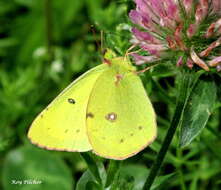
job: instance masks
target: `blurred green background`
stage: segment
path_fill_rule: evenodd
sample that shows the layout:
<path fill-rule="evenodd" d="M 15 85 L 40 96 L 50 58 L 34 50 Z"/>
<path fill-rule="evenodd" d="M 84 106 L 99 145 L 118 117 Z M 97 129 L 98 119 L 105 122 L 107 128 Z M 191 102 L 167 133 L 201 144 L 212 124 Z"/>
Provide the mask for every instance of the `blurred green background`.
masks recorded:
<path fill-rule="evenodd" d="M 75 189 L 79 190 L 102 189 L 98 182 L 104 184 L 106 179 L 111 186 L 109 189 L 130 190 L 140 190 L 143 185 L 162 142 L 163 137 L 169 125 L 175 106 L 175 102 L 179 77 L 175 77 L 177 73 L 176 69 L 169 63 L 162 64 L 150 72 L 146 73 L 141 76 L 147 91 L 153 103 L 157 113 L 159 130 L 157 140 L 148 148 L 137 155 L 122 162 L 113 162 L 97 157 L 92 154 L 85 154 L 49 151 L 38 148 L 30 144 L 26 136 L 29 126 L 38 113 L 46 106 L 72 81 L 90 68 L 100 64 L 102 55 L 100 45 L 101 41 L 100 30 L 104 33 L 103 43 L 105 48 L 111 48 L 119 55 L 124 55 L 130 44 L 130 30 L 131 24 L 127 16 L 130 9 L 134 8 L 134 2 L 127 0 L 67 0 L 63 1 L 55 0 L 0 0 L 0 190 L 47 190 L 51 189 L 58 190 L 68 190 Z M 218 190 L 221 183 L 221 153 L 220 128 L 220 109 L 215 109 L 214 113 L 208 123 L 210 130 L 206 129 L 189 147 L 181 150 L 178 146 L 178 137 L 175 138 L 166 158 L 165 163 L 152 189 L 175 189 L 202 190 L 207 189 Z M 115 170 L 121 164 L 121 169 L 114 176 Z M 24 183 L 41 183 L 39 184 L 30 184 L 24 185 Z"/>

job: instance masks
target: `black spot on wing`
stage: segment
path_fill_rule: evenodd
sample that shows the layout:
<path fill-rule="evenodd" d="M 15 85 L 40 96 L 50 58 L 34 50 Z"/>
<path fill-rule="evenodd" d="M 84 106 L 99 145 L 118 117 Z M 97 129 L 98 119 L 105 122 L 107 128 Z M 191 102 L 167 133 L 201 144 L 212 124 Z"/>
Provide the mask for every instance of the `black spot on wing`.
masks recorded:
<path fill-rule="evenodd" d="M 94 118 L 94 114 L 90 112 L 86 114 L 86 118 Z"/>
<path fill-rule="evenodd" d="M 144 128 L 141 126 L 139 126 L 138 129 L 141 130 Z"/>
<path fill-rule="evenodd" d="M 75 104 L 76 103 L 74 99 L 72 98 L 68 98 L 68 102 L 71 104 Z"/>
<path fill-rule="evenodd" d="M 80 129 L 78 129 L 77 128 L 76 133 L 79 133 L 80 131 Z"/>

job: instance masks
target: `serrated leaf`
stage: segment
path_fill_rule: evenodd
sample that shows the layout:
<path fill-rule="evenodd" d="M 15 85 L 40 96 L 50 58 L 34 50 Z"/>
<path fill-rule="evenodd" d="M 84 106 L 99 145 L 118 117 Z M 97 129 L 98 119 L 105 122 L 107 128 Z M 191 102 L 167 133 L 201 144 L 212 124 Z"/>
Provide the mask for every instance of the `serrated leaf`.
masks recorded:
<path fill-rule="evenodd" d="M 188 146 L 195 137 L 199 135 L 203 128 L 205 127 L 210 116 L 214 105 L 216 100 L 216 86 L 213 80 L 212 79 L 208 79 L 204 80 L 201 79 L 196 85 L 193 89 L 190 95 L 183 113 L 183 119 L 181 125 L 180 143 L 181 147 Z"/>

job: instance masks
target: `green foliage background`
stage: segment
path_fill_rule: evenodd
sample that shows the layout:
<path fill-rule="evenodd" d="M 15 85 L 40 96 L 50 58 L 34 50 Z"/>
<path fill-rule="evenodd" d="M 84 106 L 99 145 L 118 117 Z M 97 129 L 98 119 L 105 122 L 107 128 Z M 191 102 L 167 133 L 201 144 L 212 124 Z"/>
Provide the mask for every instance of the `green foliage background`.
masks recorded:
<path fill-rule="evenodd" d="M 40 149 L 31 145 L 26 136 L 29 126 L 38 113 L 63 89 L 72 81 L 87 70 L 101 63 L 101 51 L 96 42 L 100 43 L 100 30 L 104 31 L 104 47 L 108 47 L 114 50 L 120 55 L 124 55 L 129 46 L 131 24 L 128 19 L 128 11 L 135 6 L 132 1 L 116 0 L 67 0 L 63 1 L 37 0 L 0 0 L 0 7 L 0 189 L 7 190 L 47 190 L 51 189 L 66 190 L 74 189 L 81 190 L 99 189 L 124 190 L 138 190 L 142 189 L 151 166 L 161 145 L 165 133 L 169 126 L 175 107 L 179 81 L 179 72 L 172 62 L 163 63 L 141 76 L 147 91 L 154 105 L 157 114 L 158 124 L 158 138 L 151 146 L 137 155 L 122 162 L 109 161 L 98 157 L 92 154 L 85 154 L 49 151 Z M 201 80 L 188 103 L 190 107 L 185 109 L 182 123 L 183 127 L 178 132 L 167 155 L 159 176 L 151 189 L 175 189 L 202 190 L 207 189 L 218 190 L 221 183 L 221 148 L 220 122 L 221 118 L 220 105 L 220 75 L 202 76 Z M 21 181 L 26 180 L 34 180 L 43 182 L 38 185 L 18 185 L 12 184 L 13 180 Z M 93 25 L 95 34 L 93 34 L 91 25 Z M 209 114 L 205 114 L 205 110 L 209 109 Z M 218 83 L 211 82 L 211 77 Z M 179 144 L 188 146 L 180 148 Z M 204 106 L 199 106 L 202 100 Z M 191 126 L 187 130 L 185 126 Z M 215 96 L 217 90 L 218 97 Z"/>

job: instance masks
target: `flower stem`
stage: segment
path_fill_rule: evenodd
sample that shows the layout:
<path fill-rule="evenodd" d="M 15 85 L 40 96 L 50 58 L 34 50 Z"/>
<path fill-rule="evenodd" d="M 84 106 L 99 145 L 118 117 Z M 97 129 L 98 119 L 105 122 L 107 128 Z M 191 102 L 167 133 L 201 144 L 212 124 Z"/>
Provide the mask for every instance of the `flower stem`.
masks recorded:
<path fill-rule="evenodd" d="M 151 187 L 159 171 L 166 154 L 171 143 L 174 135 L 181 119 L 183 110 L 185 106 L 187 95 L 189 83 L 190 78 L 188 74 L 184 73 L 182 73 L 182 78 L 180 81 L 180 85 L 179 94 L 177 98 L 177 104 L 173 118 L 170 126 L 164 139 L 163 144 L 152 167 L 150 171 L 149 175 L 146 181 L 143 189 L 145 190 L 149 190 Z"/>

